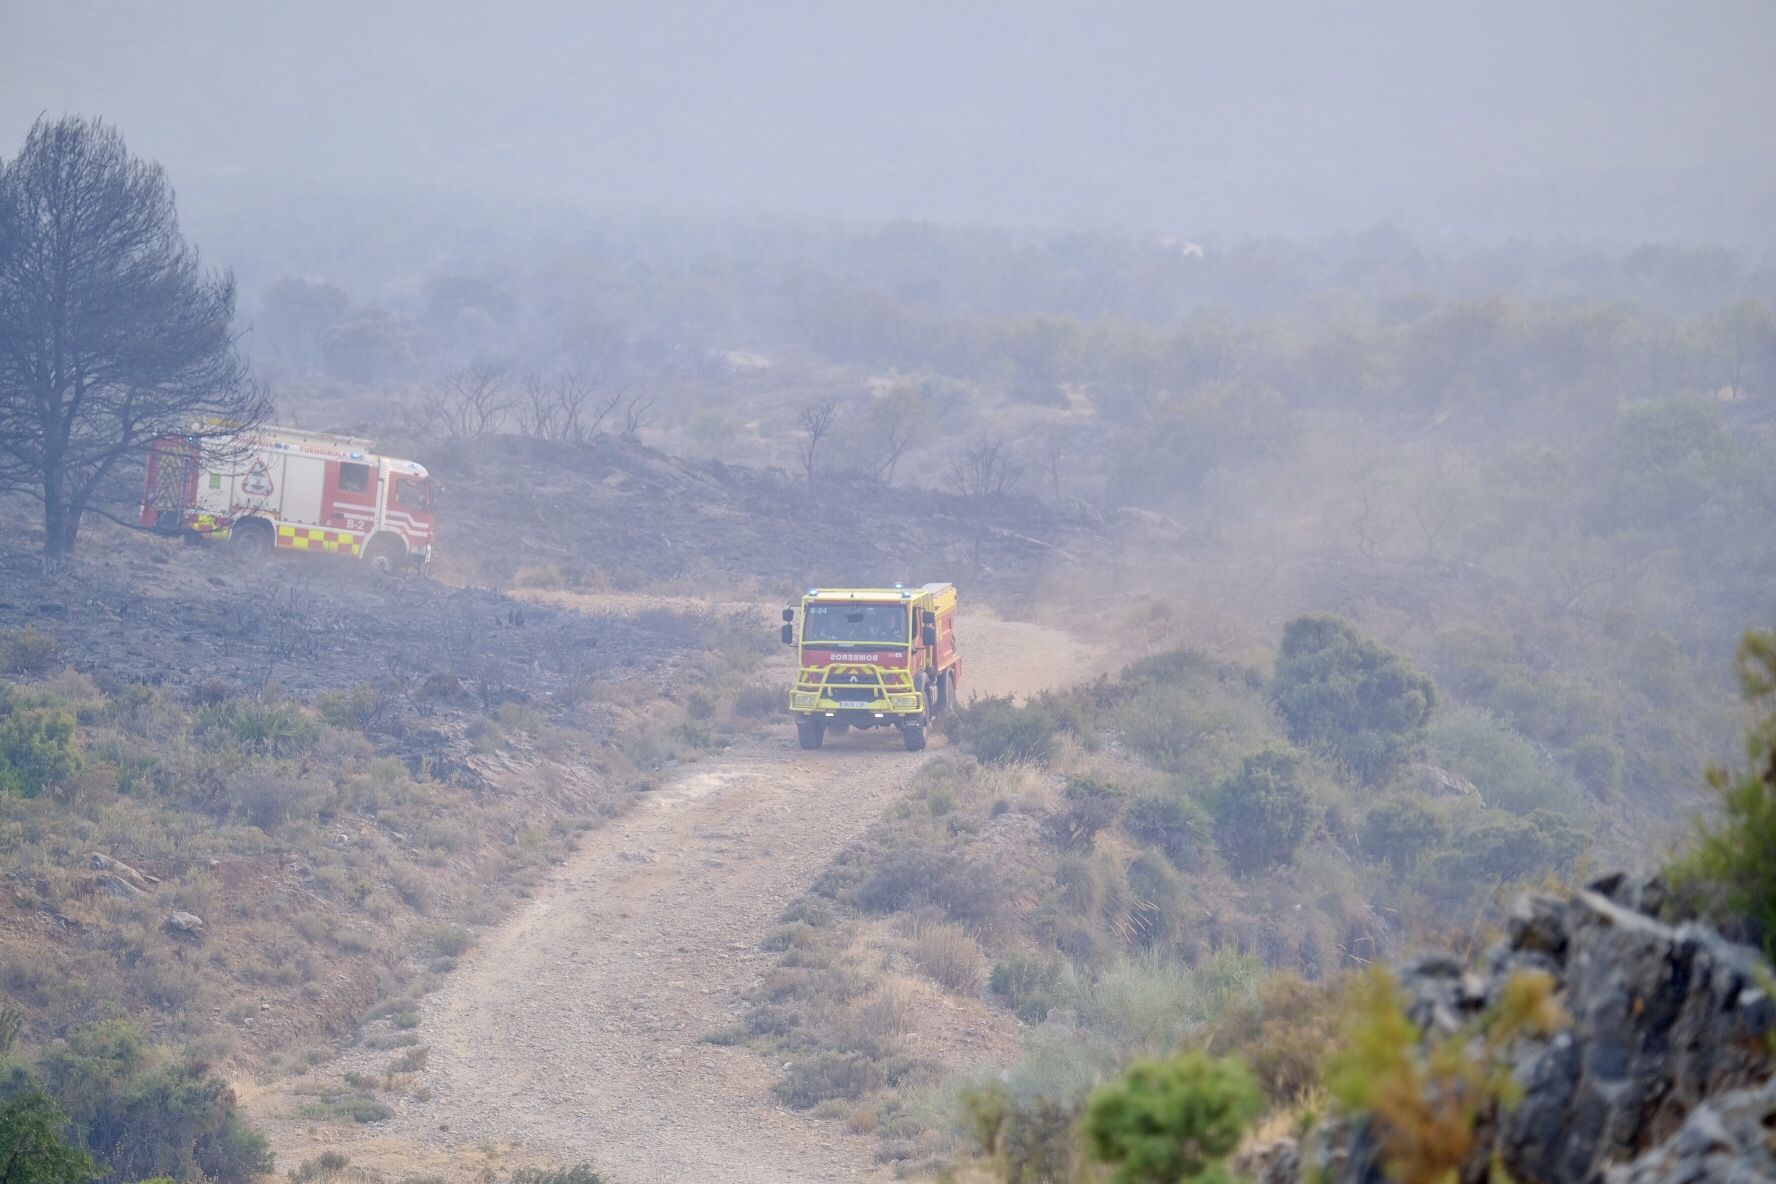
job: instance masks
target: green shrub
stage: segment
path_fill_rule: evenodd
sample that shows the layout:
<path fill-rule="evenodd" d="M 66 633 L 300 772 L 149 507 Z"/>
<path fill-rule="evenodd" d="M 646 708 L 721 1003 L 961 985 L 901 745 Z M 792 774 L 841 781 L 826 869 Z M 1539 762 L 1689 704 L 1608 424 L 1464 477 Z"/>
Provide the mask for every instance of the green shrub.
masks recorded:
<path fill-rule="evenodd" d="M 1299 761 L 1289 753 L 1271 749 L 1245 758 L 1240 771 L 1225 781 L 1218 789 L 1215 802 L 1216 837 L 1231 869 L 1250 874 L 1291 862 L 1314 824 L 1314 808 L 1307 792 L 1298 782 Z"/>
<path fill-rule="evenodd" d="M 1184 879 L 1164 855 L 1156 850 L 1147 850 L 1138 854 L 1128 865 L 1125 875 L 1134 900 L 1131 916 L 1135 938 L 1147 944 L 1163 943 L 1174 939 L 1183 929 L 1188 892 Z"/>
<path fill-rule="evenodd" d="M 1360 634 L 1349 622 L 1331 615 L 1308 615 L 1287 624 L 1270 693 L 1292 741 L 1328 751 L 1368 784 L 1380 784 L 1410 755 L 1432 713 L 1437 698 L 1431 679 L 1403 656 Z"/>
<path fill-rule="evenodd" d="M 1253 998 L 1233 1001 L 1211 1024 L 1204 1042 L 1205 1051 L 1221 1056 L 1237 1052 L 1247 1063 L 1268 1098 L 1276 1104 L 1295 1105 L 1305 1101 L 1321 1086 L 1323 1062 L 1339 1047 L 1343 1000 L 1343 980 L 1310 982 L 1289 971 L 1267 977 Z"/>
<path fill-rule="evenodd" d="M 1060 849 L 1070 851 L 1090 848 L 1099 832 L 1115 823 L 1121 806 L 1121 792 L 1115 787 L 1086 776 L 1069 775 L 1063 789 L 1064 808 L 1047 819 L 1044 828 L 1045 837 Z"/>
<path fill-rule="evenodd" d="M 1623 750 L 1611 738 L 1600 735 L 1590 735 L 1578 739 L 1568 751 L 1568 758 L 1574 773 L 1582 785 L 1596 798 L 1611 799 L 1621 790 L 1625 761 Z"/>
<path fill-rule="evenodd" d="M 7 693 L 0 697 L 0 709 L 8 712 L 0 723 L 0 792 L 26 797 L 34 797 L 60 784 L 80 770 L 84 762 L 77 740 L 75 719 L 69 711 L 49 706 L 31 706 Z"/>
<path fill-rule="evenodd" d="M 299 754 L 311 749 L 317 736 L 316 724 L 299 708 L 290 704 L 258 704 L 239 699 L 230 699 L 201 709 L 198 713 L 196 735 L 213 744 L 229 745 L 253 754 L 286 756 Z"/>
<path fill-rule="evenodd" d="M 1028 1023 L 1040 1023 L 1053 1008 L 1072 1006 L 1078 999 L 1079 983 L 1069 964 L 1062 958 L 1041 959 L 1014 952 L 999 960 L 991 972 L 988 985 L 991 992 L 1001 998 L 1018 1017 Z"/>
<path fill-rule="evenodd" d="M 1197 802 L 1179 790 L 1170 793 L 1137 797 L 1125 810 L 1121 826 L 1132 838 L 1158 848 L 1177 867 L 1188 870 L 1199 863 L 1202 848 L 1211 836 L 1212 824 L 1207 814 Z"/>
<path fill-rule="evenodd" d="M 1162 951 L 1148 951 L 1139 957 L 1117 963 L 1101 973 L 1080 1002 L 1081 1019 L 1087 1027 L 1129 1054 L 1160 1056 L 1179 1047 L 1187 1037 L 1220 1015 L 1227 1007 L 1253 996 L 1264 974 L 1257 958 L 1224 950 L 1189 968 Z"/>
<path fill-rule="evenodd" d="M 433 929 L 426 940 L 430 950 L 435 956 L 451 958 L 460 956 L 473 947 L 476 941 L 475 934 L 470 930 L 460 926 L 446 924 Z"/>
<path fill-rule="evenodd" d="M 1119 1081 L 1101 1088 L 1088 1100 L 1081 1128 L 1093 1157 L 1114 1167 L 1116 1184 L 1169 1184 L 1226 1179 L 1221 1168 L 1263 1106 L 1263 1098 L 1248 1072 L 1238 1061 L 1191 1053 L 1160 1061 L 1138 1062 Z"/>
<path fill-rule="evenodd" d="M 1517 882 L 1567 866 L 1583 848 L 1586 838 L 1564 816 L 1548 811 L 1536 811 L 1524 818 L 1488 809 L 1459 822 L 1448 847 L 1429 858 L 1420 866 L 1419 879 L 1424 890 L 1434 898 L 1447 902 L 1470 900 L 1503 885 Z"/>
<path fill-rule="evenodd" d="M 734 692 L 733 705 L 735 713 L 744 718 L 762 718 L 783 714 L 786 710 L 786 692 L 783 686 L 775 682 L 753 681 L 742 685 Z"/>
<path fill-rule="evenodd" d="M 583 1162 L 568 1167 L 560 1168 L 525 1168 L 514 1170 L 508 1178 L 508 1184 L 604 1184 L 603 1178 L 587 1163 Z"/>
<path fill-rule="evenodd" d="M 380 727 L 392 712 L 393 706 L 391 693 L 386 685 L 372 684 L 360 684 L 348 694 L 343 692 L 326 692 L 315 699 L 316 711 L 323 721 L 334 727 L 357 732 L 370 732 Z"/>
<path fill-rule="evenodd" d="M 1449 829 L 1439 816 L 1422 802 L 1407 798 L 1396 798 L 1379 804 L 1369 810 L 1362 823 L 1361 840 L 1363 855 L 1373 861 L 1386 863 L 1398 874 L 1406 874 L 1447 842 Z"/>
<path fill-rule="evenodd" d="M 47 1053 L 39 1066 L 45 1085 L 66 1111 L 70 1130 L 108 1169 L 107 1181 L 132 1181 L 154 1176 L 205 1177 L 223 1184 L 244 1184 L 271 1170 L 272 1158 L 264 1138 L 248 1125 L 226 1083 L 201 1064 L 182 1062 L 147 1044 L 137 1029 L 122 1020 L 71 1031 L 66 1044 Z"/>
<path fill-rule="evenodd" d="M 65 1118 L 53 1100 L 22 1069 L 16 1068 L 0 1076 L 0 1154 L 5 1160 L 0 1179 L 21 1184 L 88 1184 L 103 1174 L 87 1153 L 63 1140 Z"/>
<path fill-rule="evenodd" d="M 943 909 L 952 920 L 983 930 L 997 921 L 1007 901 L 1008 886 L 994 869 L 944 850 L 915 847 L 887 848 L 871 856 L 868 868 L 849 894 L 850 902 L 867 911 L 877 913 L 897 912 L 933 904 Z"/>
<path fill-rule="evenodd" d="M 1046 1096 L 1021 1101 L 1001 1084 L 995 1083 L 962 1092 L 960 1099 L 964 1125 L 979 1151 L 986 1155 L 1005 1184 L 1042 1184 L 1073 1179 L 1076 1158 L 1076 1107 Z"/>
<path fill-rule="evenodd" d="M 1127 666 L 1120 677 L 1126 685 L 1144 684 L 1180 685 L 1195 677 L 1213 674 L 1213 664 L 1210 658 L 1200 650 L 1187 646 L 1182 646 L 1141 659 Z"/>
<path fill-rule="evenodd" d="M 1776 863 L 1771 853 L 1776 851 L 1776 632 L 1752 632 L 1741 643 L 1738 663 L 1743 693 L 1755 714 L 1746 740 L 1747 766 L 1737 775 L 1717 766 L 1707 776 L 1721 798 L 1721 817 L 1703 826 L 1698 837 L 1673 865 L 1675 881 L 1701 895 L 1710 908 L 1725 919 L 1748 919 L 1758 931 L 1767 949 L 1776 954 Z"/>
<path fill-rule="evenodd" d="M 345 1170 L 349 1165 L 349 1158 L 340 1152 L 328 1151 L 314 1158 L 302 1161 L 298 1166 L 287 1173 L 287 1178 L 291 1184 L 311 1184 L 315 1181 L 328 1179 Z"/>
<path fill-rule="evenodd" d="M 9 674 L 42 674 L 54 667 L 60 651 L 60 644 L 55 638 L 38 630 L 33 626 L 0 632 L 0 671 Z"/>
<path fill-rule="evenodd" d="M 1550 809 L 1576 817 L 1584 812 L 1578 788 L 1570 776 L 1546 759 L 1531 742 L 1484 709 L 1461 707 L 1442 713 L 1427 731 L 1429 754 L 1438 763 L 1474 783 L 1486 805 L 1525 815 L 1537 809 Z"/>
<path fill-rule="evenodd" d="M 393 1116 L 393 1108 L 355 1089 L 335 1093 L 303 1105 L 300 1110 L 301 1116 L 310 1120 L 330 1122 L 349 1122 L 367 1124 L 383 1121 Z"/>
<path fill-rule="evenodd" d="M 875 1058 L 862 1052 L 821 1051 L 792 1063 L 782 1079 L 773 1088 L 773 1092 L 781 1101 L 795 1109 L 808 1109 L 824 1101 L 835 1099 L 853 1100 L 885 1084 L 885 1074 Z"/>
<path fill-rule="evenodd" d="M 1052 711 L 1044 704 L 1035 702 L 1019 708 L 1009 697 L 989 697 L 973 701 L 953 711 L 947 725 L 950 736 L 968 752 L 984 763 L 1044 762 L 1052 755 L 1056 723 Z"/>

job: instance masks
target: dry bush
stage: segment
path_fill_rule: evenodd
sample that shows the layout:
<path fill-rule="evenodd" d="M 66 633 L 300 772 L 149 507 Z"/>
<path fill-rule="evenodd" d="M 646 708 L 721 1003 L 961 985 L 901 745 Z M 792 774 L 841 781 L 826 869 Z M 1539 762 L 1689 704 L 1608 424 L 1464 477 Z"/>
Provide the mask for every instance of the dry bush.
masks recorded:
<path fill-rule="evenodd" d="M 780 714 L 785 710 L 786 692 L 780 683 L 758 680 L 743 685 L 734 693 L 733 708 L 736 714 L 745 718 L 764 718 Z"/>
<path fill-rule="evenodd" d="M 898 982 L 890 981 L 877 992 L 852 1004 L 849 1010 L 849 1026 L 852 1038 L 846 1042 L 857 1047 L 879 1047 L 913 1031 L 916 1004 L 912 992 Z"/>
<path fill-rule="evenodd" d="M 930 977 L 950 991 L 961 994 L 975 994 L 980 988 L 985 971 L 984 960 L 979 945 L 974 936 L 961 926 L 951 923 L 933 923 L 919 925 L 913 935 L 909 951 L 912 958 Z"/>

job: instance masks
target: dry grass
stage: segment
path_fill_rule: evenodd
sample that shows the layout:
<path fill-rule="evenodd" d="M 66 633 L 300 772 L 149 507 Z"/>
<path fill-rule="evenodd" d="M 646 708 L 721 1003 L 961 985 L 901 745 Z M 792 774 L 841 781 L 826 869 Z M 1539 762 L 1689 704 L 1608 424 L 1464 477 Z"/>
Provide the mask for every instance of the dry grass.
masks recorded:
<path fill-rule="evenodd" d="M 960 994 L 974 994 L 979 991 L 985 975 L 985 961 L 978 942 L 966 928 L 952 923 L 922 923 L 915 929 L 909 948 L 909 954 L 925 973 L 948 990 Z"/>

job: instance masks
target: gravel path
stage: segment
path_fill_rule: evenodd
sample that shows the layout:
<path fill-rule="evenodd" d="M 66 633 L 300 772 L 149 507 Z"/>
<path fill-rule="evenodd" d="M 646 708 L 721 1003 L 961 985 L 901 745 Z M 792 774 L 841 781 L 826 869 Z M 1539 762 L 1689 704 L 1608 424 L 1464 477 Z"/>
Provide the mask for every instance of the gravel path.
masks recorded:
<path fill-rule="evenodd" d="M 751 1048 L 700 1043 L 698 1038 L 730 1026 L 771 958 L 757 947 L 785 906 L 898 796 L 928 757 L 904 752 L 894 731 L 845 734 L 815 753 L 801 751 L 786 721 L 782 729 L 691 766 L 624 816 L 587 836 L 582 847 L 509 923 L 487 936 L 425 1004 L 418 1034 L 431 1051 L 424 1077 L 428 1101 L 407 1101 L 374 1138 L 380 1149 L 409 1147 L 416 1162 L 461 1155 L 483 1142 L 517 1143 L 526 1154 L 566 1162 L 589 1160 L 616 1184 L 797 1184 L 807 1181 L 888 1179 L 873 1163 L 876 1141 L 779 1106 L 769 1093 L 776 1067 Z M 966 621 L 967 693 L 1023 692 L 1090 674 L 1084 650 L 1054 631 L 977 616 Z"/>

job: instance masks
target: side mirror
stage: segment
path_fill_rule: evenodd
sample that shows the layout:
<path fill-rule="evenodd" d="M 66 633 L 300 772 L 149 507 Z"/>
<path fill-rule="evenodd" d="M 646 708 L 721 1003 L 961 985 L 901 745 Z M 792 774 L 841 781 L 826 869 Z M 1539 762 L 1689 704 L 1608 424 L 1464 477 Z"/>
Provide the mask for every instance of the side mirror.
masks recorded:
<path fill-rule="evenodd" d="M 924 627 L 922 636 L 923 642 L 927 647 L 937 645 L 938 634 L 937 628 L 934 623 L 927 622 Z"/>
<path fill-rule="evenodd" d="M 795 609 L 792 607 L 787 607 L 782 610 L 781 619 L 785 622 L 793 622 L 795 615 Z"/>
<path fill-rule="evenodd" d="M 793 624 L 786 623 L 781 626 L 780 635 L 783 644 L 788 645 L 794 645 L 794 633 Z"/>

